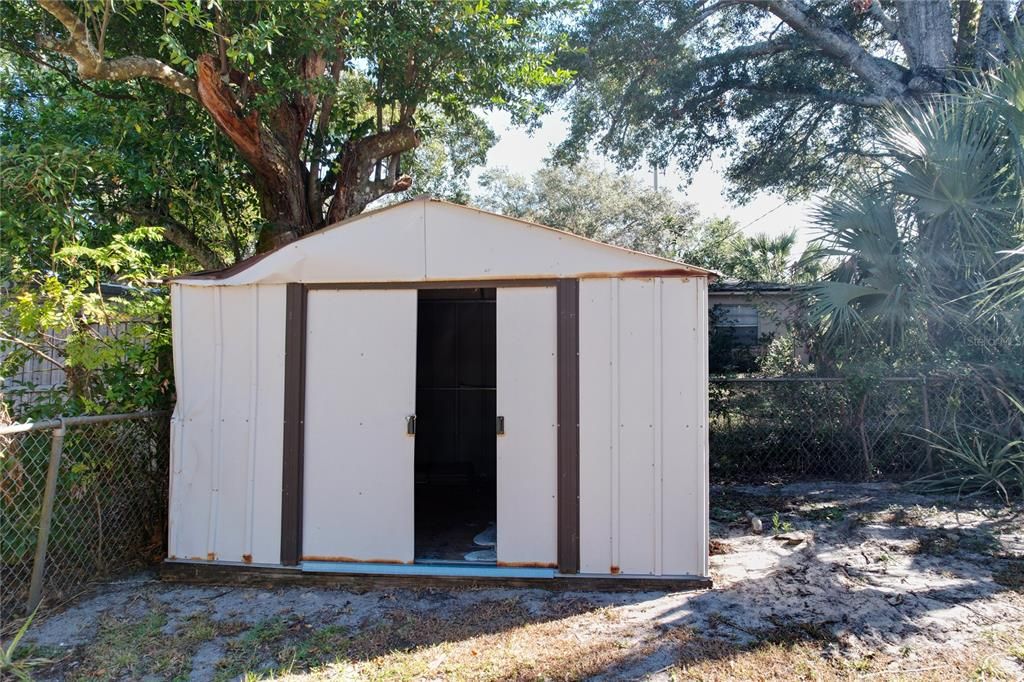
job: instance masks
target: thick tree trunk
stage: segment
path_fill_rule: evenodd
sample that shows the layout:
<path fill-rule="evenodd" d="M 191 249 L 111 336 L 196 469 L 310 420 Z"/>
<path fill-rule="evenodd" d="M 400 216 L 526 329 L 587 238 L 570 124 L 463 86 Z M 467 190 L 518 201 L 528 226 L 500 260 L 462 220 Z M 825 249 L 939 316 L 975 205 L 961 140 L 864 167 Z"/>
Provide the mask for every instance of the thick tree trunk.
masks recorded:
<path fill-rule="evenodd" d="M 244 115 L 229 86 L 223 81 L 215 58 L 211 55 L 201 55 L 197 61 L 197 85 L 199 101 L 253 171 L 257 190 L 261 198 L 262 215 L 266 222 L 259 238 L 259 249 L 263 251 L 286 243 L 311 230 L 312 226 L 305 195 L 304 167 L 298 155 L 306 125 L 309 107 L 303 103 L 283 105 L 275 112 L 274 123 L 279 135 L 269 131 L 261 124 L 260 115 L 256 112 Z"/>
<path fill-rule="evenodd" d="M 973 65 L 973 54 L 976 37 L 980 7 L 978 0 L 958 0 L 958 17 L 955 52 L 955 60 L 958 67 L 965 68 Z"/>
<path fill-rule="evenodd" d="M 975 65 L 982 70 L 991 70 L 1004 61 L 1007 54 L 1006 36 L 1009 31 L 1013 30 L 1011 13 L 1013 0 L 985 0 L 982 7 L 978 25 L 975 54 Z"/>
<path fill-rule="evenodd" d="M 899 0 L 897 7 L 899 22 L 897 36 L 907 57 L 911 72 L 908 86 L 913 93 L 926 93 L 941 92 L 947 89 L 946 83 L 953 62 L 954 44 L 951 30 L 952 22 L 951 6 L 949 0 Z"/>
<path fill-rule="evenodd" d="M 246 78 L 228 67 L 222 42 L 220 59 L 208 53 L 196 59 L 197 76 L 194 80 L 155 59 L 132 56 L 109 60 L 94 46 L 88 25 L 79 18 L 76 8 L 63 0 L 39 0 L 41 6 L 63 24 L 70 36 L 65 42 L 44 36 L 39 39 L 43 45 L 74 59 L 82 79 L 121 81 L 143 78 L 152 80 L 199 102 L 253 172 L 253 184 L 260 197 L 264 225 L 258 239 L 258 251 L 273 249 L 311 231 L 361 212 L 370 202 L 386 194 L 409 189 L 411 178 L 399 174 L 400 154 L 418 146 L 420 140 L 412 124 L 417 103 L 404 101 L 397 124 L 376 134 L 349 142 L 323 179 L 319 177 L 320 167 L 318 158 L 308 168 L 302 155 L 320 101 L 315 88 L 297 87 L 262 121 L 259 112 L 246 112 L 227 79 L 243 84 Z M 182 226 L 165 222 L 165 235 L 206 266 L 217 265 L 220 257 Z M 295 68 L 297 80 L 308 83 L 324 76 L 328 65 L 322 53 L 312 51 L 288 66 Z M 313 156 L 321 154 L 320 146 L 330 124 L 333 97 L 327 96 L 318 115 Z M 336 54 L 330 75 L 336 84 L 344 66 L 344 57 Z M 374 165 L 386 160 L 387 176 L 371 178 L 370 172 Z"/>

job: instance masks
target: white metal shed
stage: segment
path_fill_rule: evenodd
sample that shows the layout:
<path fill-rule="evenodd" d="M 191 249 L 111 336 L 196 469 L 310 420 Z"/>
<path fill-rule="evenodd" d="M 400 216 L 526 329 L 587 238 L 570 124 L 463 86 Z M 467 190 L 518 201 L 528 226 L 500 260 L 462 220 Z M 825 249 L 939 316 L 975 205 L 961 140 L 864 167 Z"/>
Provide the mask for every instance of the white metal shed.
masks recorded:
<path fill-rule="evenodd" d="M 171 282 L 177 403 L 172 424 L 169 565 L 286 567 L 293 571 L 518 578 L 653 577 L 705 584 L 708 573 L 707 270 L 599 243 L 553 229 L 446 202 L 422 198 L 361 215 L 223 271 L 190 275 Z"/>

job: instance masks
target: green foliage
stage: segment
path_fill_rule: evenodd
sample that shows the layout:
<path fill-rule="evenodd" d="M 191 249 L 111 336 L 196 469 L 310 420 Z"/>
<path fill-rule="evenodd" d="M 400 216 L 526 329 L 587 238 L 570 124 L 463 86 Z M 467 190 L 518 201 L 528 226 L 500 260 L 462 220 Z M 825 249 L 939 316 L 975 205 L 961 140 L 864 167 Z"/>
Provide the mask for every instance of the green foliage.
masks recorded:
<path fill-rule="evenodd" d="M 966 498 L 984 495 L 996 495 L 1007 504 L 1024 501 L 1024 437 L 1006 441 L 1003 434 L 987 429 L 974 428 L 966 429 L 954 422 L 951 435 L 929 432 L 921 438 L 935 451 L 940 464 L 939 471 L 917 479 L 912 484 L 915 488 L 932 493 L 953 494 Z M 1004 394 L 1019 414 L 1020 419 L 1024 422 L 1024 404 L 1012 396 Z"/>
<path fill-rule="evenodd" d="M 725 246 L 736 225 L 728 219 L 701 219 L 694 205 L 679 201 L 666 191 L 656 192 L 630 176 L 580 165 L 571 167 L 555 166 L 543 168 L 529 179 L 501 170 L 488 171 L 482 175 L 480 183 L 484 191 L 476 200 L 480 206 L 507 215 L 554 227 L 596 240 L 715 269 L 725 261 Z"/>
<path fill-rule="evenodd" d="M 11 258 L 16 255 L 24 267 L 47 268 L 52 254 L 66 245 L 101 246 L 115 235 L 142 226 L 176 226 L 191 233 L 224 263 L 242 258 L 254 249 L 253 235 L 260 221 L 256 195 L 250 185 L 246 170 L 225 140 L 219 138 L 212 123 L 193 107 L 181 105 L 174 96 L 150 84 L 114 85 L 101 82 L 90 88 L 69 88 L 67 80 L 51 71 L 33 67 L 24 57 L 0 55 L 0 89 L 4 94 L 0 115 L 0 155 L 5 160 L 0 170 L 0 232 L 5 236 L 0 251 L 0 273 L 12 268 Z M 194 270 L 198 264 L 193 257 L 157 240 L 142 246 L 159 262 Z"/>
<path fill-rule="evenodd" d="M 819 247 L 812 245 L 798 258 L 794 252 L 797 241 L 796 230 L 792 231 L 774 236 L 761 232 L 749 236 L 737 234 L 727 242 L 725 260 L 721 269 L 726 276 L 749 282 L 792 282 L 796 283 L 813 281 L 823 272 L 823 262 L 815 255 Z"/>
<path fill-rule="evenodd" d="M 745 281 L 780 282 L 789 279 L 789 262 L 792 257 L 792 250 L 796 243 L 796 230 L 773 237 L 765 233 L 759 233 L 750 237 L 738 236 L 731 244 L 731 251 L 726 269 L 729 275 Z"/>
<path fill-rule="evenodd" d="M 184 253 L 173 251 L 159 261 L 212 269 L 245 258 L 288 231 L 295 237 L 360 211 L 373 199 L 409 187 L 398 179 L 399 169 L 416 173 L 417 188 L 464 200 L 468 167 L 481 162 L 494 137 L 479 118 L 479 110 L 501 108 L 523 123 L 545 110 L 541 89 L 564 81 L 568 74 L 552 65 L 552 49 L 559 40 L 548 20 L 572 4 L 553 0 L 451 3 L 322 0 L 218 3 L 195 0 L 96 2 L 67 4 L 107 65 L 159 60 L 177 73 L 176 87 L 139 71 L 135 77 L 102 73 L 84 81 L 86 69 L 50 46 L 66 38 L 68 28 L 32 2 L 0 3 L 0 77 L 5 93 L 0 111 L 0 141 L 5 162 L 1 188 L 7 197 L 1 227 L 17 246 L 35 249 L 40 264 L 66 240 L 101 245 L 113 234 L 139 226 L 158 225 Z M 198 63 L 209 58 L 221 74 L 222 99 L 197 96 Z M 398 128 L 402 142 L 379 142 Z"/>
<path fill-rule="evenodd" d="M 52 662 L 48 659 L 22 655 L 23 653 L 19 648 L 20 643 L 30 627 L 38 611 L 38 607 L 27 617 L 6 647 L 0 647 L 0 672 L 9 675 L 22 682 L 29 682 L 33 680 L 32 670 Z"/>
<path fill-rule="evenodd" d="M 470 203 L 469 179 L 472 168 L 485 165 L 488 151 L 496 142 L 496 135 L 479 116 L 473 115 L 457 120 L 448 119 L 442 115 L 428 113 L 420 116 L 420 128 L 425 134 L 425 140 L 421 145 L 406 155 L 408 160 L 403 162 L 403 171 L 416 178 L 415 187 L 416 194 L 422 194 L 463 204 Z M 387 195 L 381 202 L 396 202 L 405 199 L 400 195 Z"/>
<path fill-rule="evenodd" d="M 840 362 L 857 360 L 858 351 L 876 355 L 886 353 L 923 363 L 998 362 L 1008 348 L 997 351 L 976 339 L 1002 339 L 1008 346 L 1021 337 L 1021 281 L 1014 268 L 1020 266 L 1006 253 L 1024 241 L 1024 175 L 1020 174 L 1024 140 L 1017 132 L 1024 109 L 1024 57 L 1008 62 L 993 78 L 981 81 L 962 94 L 938 97 L 928 103 L 891 111 L 882 118 L 879 145 L 886 159 L 872 176 L 833 193 L 817 210 L 817 225 L 823 234 L 813 259 L 831 258 L 840 263 L 812 293 L 810 314 L 822 335 L 824 348 Z M 1004 92 L 1012 82 L 1020 92 Z"/>
<path fill-rule="evenodd" d="M 479 111 L 502 108 L 524 123 L 545 110 L 542 89 L 564 81 L 569 74 L 553 65 L 552 49 L 561 41 L 549 20 L 574 4 L 557 0 L 510 0 L 455 3 L 321 0 L 229 3 L 183 0 L 66 3 L 106 66 L 157 60 L 178 74 L 177 87 L 144 73 L 126 77 L 100 73 L 51 45 L 75 39 L 67 24 L 32 1 L 0 2 L 0 174 L 0 273 L 4 310 L 0 323 L 6 376 L 32 355 L 67 371 L 69 392 L 35 406 L 35 415 L 166 406 L 171 396 L 167 297 L 158 284 L 169 272 L 222 267 L 270 246 L 281 231 L 302 234 L 359 211 L 373 198 L 400 191 L 399 170 L 416 175 L 414 189 L 465 202 L 470 167 L 482 163 L 494 139 Z M 227 105 L 218 111 L 215 98 L 197 96 L 198 64 L 207 58 L 217 65 Z M 398 127 L 408 132 L 399 151 L 373 152 L 374 144 Z M 100 284 L 110 281 L 131 286 L 130 294 L 103 297 Z M 253 132 L 250 148 L 229 132 L 232 121 Z M 338 214 L 329 210 L 346 191 L 362 194 Z M 283 212 L 280 197 L 287 197 L 293 212 Z"/>
<path fill-rule="evenodd" d="M 775 511 L 772 516 L 772 532 L 773 536 L 776 536 L 793 531 L 794 527 L 791 522 L 782 519 L 779 512 Z"/>
<path fill-rule="evenodd" d="M 104 247 L 69 245 L 55 253 L 50 268 L 43 270 L 26 267 L 15 257 L 5 292 L 5 313 L 0 319 L 0 346 L 8 352 L 0 369 L 6 377 L 16 373 L 29 358 L 37 358 L 66 372 L 67 391 L 33 403 L 25 417 L 31 417 L 168 408 L 172 395 L 169 318 L 169 302 L 166 291 L 154 285 L 171 272 L 164 266 L 157 266 L 144 248 L 159 237 L 159 230 L 142 228 L 115 237 Z M 116 291 L 104 293 L 105 283 L 115 280 L 121 285 Z"/>
<path fill-rule="evenodd" d="M 760 374 L 767 376 L 791 376 L 806 373 L 808 367 L 802 363 L 799 353 L 798 341 L 796 335 L 790 332 L 772 338 L 768 344 L 763 354 L 759 359 L 759 366 Z"/>
<path fill-rule="evenodd" d="M 838 104 L 823 95 L 829 92 L 860 94 L 867 90 L 844 65 L 754 3 L 708 3 L 695 0 L 646 0 L 625 3 L 612 0 L 598 0 L 583 18 L 571 24 L 569 49 L 561 55 L 561 64 L 577 73 L 571 86 L 554 92 L 570 107 L 570 135 L 557 151 L 559 160 L 579 159 L 594 144 L 626 166 L 675 160 L 683 172 L 691 174 L 716 155 L 727 157 L 726 174 L 738 198 L 770 187 L 797 196 L 829 185 L 857 162 L 858 154 L 870 144 L 871 120 L 865 109 Z M 886 50 L 886 37 L 847 3 L 812 1 L 812 16 L 833 31 L 850 35 L 876 55 Z M 748 54 L 743 48 L 762 47 L 774 41 L 778 48 Z M 704 12 L 714 15 L 700 22 Z M 718 4 L 722 11 L 708 10 Z"/>
<path fill-rule="evenodd" d="M 561 161 L 585 157 L 594 145 L 628 168 L 640 163 L 664 165 L 674 159 L 684 173 L 692 174 L 707 160 L 725 157 L 734 195 L 741 198 L 767 188 L 798 197 L 832 187 L 840 180 L 868 173 L 877 154 L 875 108 L 900 101 L 927 101 L 934 94 L 954 92 L 981 70 L 996 62 L 1023 44 L 1020 12 L 995 29 L 979 26 L 978 3 L 921 2 L 917 12 L 896 11 L 899 4 L 872 2 L 737 0 L 711 3 L 704 0 L 595 0 L 586 14 L 568 21 L 569 47 L 560 54 L 560 63 L 577 73 L 570 85 L 553 91 L 570 109 L 570 135 L 556 152 Z M 973 182 L 986 182 L 983 172 L 972 177 Z"/>

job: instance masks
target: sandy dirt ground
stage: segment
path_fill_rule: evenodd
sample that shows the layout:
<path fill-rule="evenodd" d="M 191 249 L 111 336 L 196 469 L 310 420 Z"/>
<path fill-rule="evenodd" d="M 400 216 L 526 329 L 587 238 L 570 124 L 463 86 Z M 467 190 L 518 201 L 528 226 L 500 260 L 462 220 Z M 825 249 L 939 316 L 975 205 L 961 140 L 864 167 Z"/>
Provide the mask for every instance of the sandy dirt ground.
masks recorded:
<path fill-rule="evenodd" d="M 403 589 L 354 591 L 350 589 L 291 587 L 268 590 L 247 587 L 166 585 L 147 572 L 97 587 L 69 605 L 43 614 L 30 630 L 21 655 L 52 662 L 34 664 L 32 674 L 39 679 L 228 679 L 251 678 L 340 679 L 1024 679 L 1024 510 L 912 495 L 891 484 L 810 484 L 714 488 L 711 500 L 713 590 L 690 592 L 552 592 L 536 589 Z M 763 533 L 753 533 L 747 511 L 761 519 Z"/>

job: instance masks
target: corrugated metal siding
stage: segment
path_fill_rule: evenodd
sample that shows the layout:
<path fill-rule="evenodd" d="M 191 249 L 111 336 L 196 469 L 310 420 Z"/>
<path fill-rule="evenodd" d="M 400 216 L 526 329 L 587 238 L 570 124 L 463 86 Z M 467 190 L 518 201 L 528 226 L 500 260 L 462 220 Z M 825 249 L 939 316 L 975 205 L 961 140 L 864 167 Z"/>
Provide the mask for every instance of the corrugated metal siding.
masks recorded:
<path fill-rule="evenodd" d="M 503 564 L 553 566 L 557 560 L 557 384 L 557 327 L 556 292 L 554 287 L 502 288 L 497 290 L 497 415 L 505 417 L 505 435 L 497 438 L 497 560 Z"/>
<path fill-rule="evenodd" d="M 283 374 L 284 286 L 258 286 L 205 288 L 175 285 L 172 292 L 177 398 L 172 428 L 171 507 L 169 553 L 172 557 L 267 563 L 279 562 L 281 452 L 283 412 Z"/>
<path fill-rule="evenodd" d="M 707 575 L 707 378 L 706 279 L 698 278 L 586 279 L 580 285 L 581 572 L 598 574 Z M 195 287 L 176 284 L 171 288 L 178 397 L 172 433 L 170 552 L 172 557 L 279 563 L 284 369 L 285 286 Z M 309 376 L 315 379 L 307 404 L 306 522 L 327 535 L 323 543 L 309 535 L 303 554 L 397 561 L 412 561 L 412 440 L 405 437 L 403 417 L 414 411 L 416 291 L 311 291 Z M 556 560 L 556 312 L 554 288 L 538 287 L 498 290 L 499 414 L 506 416 L 506 436 L 499 439 L 499 560 L 506 563 L 551 564 Z M 387 529 L 373 525 L 373 537 L 397 537 L 402 547 L 361 546 L 340 536 L 339 518 L 357 518 L 361 527 L 380 516 L 390 519 Z M 341 378 L 334 356 L 382 352 L 372 372 Z M 358 423 L 361 408 L 385 415 L 375 395 L 384 370 L 406 389 L 392 391 L 384 421 Z M 397 438 L 409 446 L 405 464 L 367 469 Z M 339 466 L 344 451 L 374 451 L 375 457 L 358 457 L 358 469 Z M 353 473 L 372 471 L 371 486 L 338 494 L 345 485 L 357 483 Z M 355 437 L 362 425 L 382 440 L 379 447 Z M 331 304 L 319 311 L 318 301 L 342 300 L 354 302 L 342 310 Z"/>
<path fill-rule="evenodd" d="M 706 354 L 705 283 L 704 278 L 584 280 L 581 285 L 580 315 L 581 473 L 581 572 L 665 575 L 705 575 L 707 538 Z"/>
<path fill-rule="evenodd" d="M 690 266 L 592 241 L 566 232 L 438 201 L 412 201 L 323 230 L 290 244 L 223 279 L 181 279 L 195 286 L 238 285 L 259 283 L 416 282 L 422 281 L 541 277 L 575 277 L 604 273 L 668 271 L 678 274 L 679 269 L 694 269 Z"/>
<path fill-rule="evenodd" d="M 307 558 L 340 561 L 412 562 L 414 550 L 414 438 L 406 434 L 406 417 L 415 412 L 417 317 L 417 292 L 413 290 L 327 290 L 308 293 L 302 555 Z"/>

